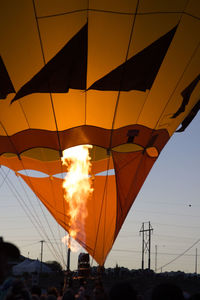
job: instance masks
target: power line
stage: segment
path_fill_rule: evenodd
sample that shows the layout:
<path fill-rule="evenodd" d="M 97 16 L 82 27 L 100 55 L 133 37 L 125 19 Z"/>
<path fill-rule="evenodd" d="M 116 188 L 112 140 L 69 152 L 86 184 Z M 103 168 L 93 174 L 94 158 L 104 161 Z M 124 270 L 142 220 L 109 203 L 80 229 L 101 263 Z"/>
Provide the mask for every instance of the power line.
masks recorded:
<path fill-rule="evenodd" d="M 154 223 L 155 225 L 164 226 L 176 227 L 187 228 L 193 228 L 200 229 L 200 226 L 196 226 L 184 225 L 171 224 L 163 223 Z"/>
<path fill-rule="evenodd" d="M 114 249 L 111 251 L 115 252 L 119 252 L 132 253 L 140 253 L 142 252 L 138 250 L 134 250 L 118 249 Z M 157 252 L 157 256 L 158 255 L 167 255 L 169 256 L 180 255 L 180 252 L 179 254 L 177 253 L 161 252 Z M 185 256 L 192 257 L 193 257 L 197 254 L 185 254 Z M 156 252 L 153 251 L 150 253 L 155 254 L 156 254 Z M 200 257 L 200 254 L 197 256 Z"/>
<path fill-rule="evenodd" d="M 32 246 L 38 244 L 40 242 L 34 242 L 36 243 L 32 243 L 27 245 L 20 246 L 20 248 L 23 248 Z"/>
<path fill-rule="evenodd" d="M 171 215 L 183 217 L 188 217 L 199 218 L 199 215 L 195 215 L 183 214 L 177 214 L 164 212 L 164 215 Z M 135 212 L 138 212 L 147 213 L 163 215 L 163 211 L 153 211 L 143 210 L 135 209 Z"/>
<path fill-rule="evenodd" d="M 162 269 L 168 265 L 175 261 L 186 253 L 191 249 L 197 244 L 200 242 L 200 239 L 199 239 L 195 242 L 188 248 L 183 252 L 173 259 L 159 268 L 158 269 L 158 270 Z"/>

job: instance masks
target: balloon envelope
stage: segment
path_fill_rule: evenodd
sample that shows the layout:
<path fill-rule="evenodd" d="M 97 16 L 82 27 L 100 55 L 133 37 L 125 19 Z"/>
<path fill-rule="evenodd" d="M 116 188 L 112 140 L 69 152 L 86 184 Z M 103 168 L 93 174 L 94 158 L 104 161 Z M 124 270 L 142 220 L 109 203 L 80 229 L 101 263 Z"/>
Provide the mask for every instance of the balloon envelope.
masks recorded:
<path fill-rule="evenodd" d="M 88 215 L 85 224 L 77 223 L 78 231 L 76 239 L 102 266 L 135 199 L 151 168 L 165 145 L 180 124 L 179 131 L 183 131 L 189 124 L 200 108 L 200 4 L 198 0 L 188 1 L 127 1 L 85 1 L 40 1 L 20 0 L 14 2 L 10 0 L 0 2 L 0 163 L 14 170 L 31 188 L 62 227 L 69 231 L 69 207 L 65 200 L 62 185 L 63 179 L 54 176 L 67 171 L 60 159 L 63 150 L 77 145 L 90 144 L 94 146 L 91 151 L 92 167 L 91 173 L 94 191 L 87 202 Z M 42 178 L 37 178 L 22 174 L 20 170 L 36 170 L 47 174 Z"/>

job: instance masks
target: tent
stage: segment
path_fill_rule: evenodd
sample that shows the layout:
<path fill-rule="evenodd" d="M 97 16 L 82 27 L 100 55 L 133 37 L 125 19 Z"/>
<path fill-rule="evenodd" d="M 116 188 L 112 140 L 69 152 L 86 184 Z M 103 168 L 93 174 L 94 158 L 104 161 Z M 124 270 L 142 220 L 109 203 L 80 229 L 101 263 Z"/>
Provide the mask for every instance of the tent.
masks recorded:
<path fill-rule="evenodd" d="M 14 266 L 13 267 L 12 269 L 13 275 L 19 275 L 25 272 L 27 272 L 26 270 L 28 265 L 32 262 L 32 260 L 27 258 L 28 259 L 26 259 L 22 262 Z"/>
<path fill-rule="evenodd" d="M 45 265 L 46 264 L 39 262 L 41 261 L 35 260 L 25 259 L 23 262 L 13 267 L 13 275 L 22 275 L 24 273 L 29 273 L 40 272 L 40 271 L 44 273 L 50 273 L 51 271 L 51 269 Z"/>

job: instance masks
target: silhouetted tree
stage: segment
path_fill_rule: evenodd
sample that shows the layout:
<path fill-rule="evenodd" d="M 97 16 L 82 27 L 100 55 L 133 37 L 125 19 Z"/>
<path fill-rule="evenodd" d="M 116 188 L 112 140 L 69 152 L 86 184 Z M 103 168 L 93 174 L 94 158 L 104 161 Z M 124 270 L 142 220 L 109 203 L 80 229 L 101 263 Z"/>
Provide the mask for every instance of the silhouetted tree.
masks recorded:
<path fill-rule="evenodd" d="M 62 266 L 56 261 L 48 261 L 44 263 L 50 267 L 52 271 L 62 271 Z"/>

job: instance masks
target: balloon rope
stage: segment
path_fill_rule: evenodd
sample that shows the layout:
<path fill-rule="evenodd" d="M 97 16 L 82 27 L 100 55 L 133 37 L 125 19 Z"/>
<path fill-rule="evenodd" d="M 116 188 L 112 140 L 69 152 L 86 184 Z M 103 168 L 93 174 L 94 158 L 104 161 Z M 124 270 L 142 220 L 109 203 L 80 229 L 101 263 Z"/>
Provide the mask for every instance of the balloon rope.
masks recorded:
<path fill-rule="evenodd" d="M 105 180 L 104 188 L 101 204 L 100 212 L 99 216 L 97 229 L 95 241 L 93 253 L 93 256 L 95 256 L 97 244 L 98 239 L 99 235 L 100 223 L 102 215 L 104 201 L 105 201 L 106 192 L 107 188 L 108 180 L 108 174 L 110 159 L 110 158 L 109 156 L 107 163 L 107 168 L 106 172 L 107 172 Z M 104 230 L 105 228 L 105 222 L 104 224 Z M 104 246 L 104 242 L 103 240 L 103 244 Z M 105 235 L 104 238 L 105 240 Z"/>
<path fill-rule="evenodd" d="M 44 65 L 46 65 L 46 60 L 45 58 L 43 45 L 40 31 L 39 24 L 36 11 L 35 2 L 36 1 L 32 0 L 34 11 L 37 28 L 38 34 L 39 37 L 41 50 L 43 59 Z M 58 125 L 56 117 L 54 105 L 53 100 L 52 94 L 50 91 L 49 96 L 50 94 L 50 100 L 52 108 L 55 124 L 57 134 L 59 150 L 60 154 L 60 156 L 62 156 L 61 151 L 62 151 L 60 139 L 58 128 Z M 49 80 L 48 82 L 48 88 L 49 86 Z"/>
<path fill-rule="evenodd" d="M 179 84 L 188 68 L 191 63 L 192 60 L 200 46 L 200 41 L 195 49 L 194 49 L 193 53 L 188 61 L 188 62 L 183 71 L 179 79 L 176 84 L 176 85 L 168 99 L 168 100 L 163 109 L 154 127 L 154 129 L 157 127 L 160 121 L 164 114 L 166 108 L 170 102 Z"/>
<path fill-rule="evenodd" d="M 34 188 L 28 175 L 26 170 L 25 169 L 23 165 L 23 168 L 26 174 L 27 178 L 29 182 L 29 186 L 30 186 L 38 203 L 43 216 L 45 221 L 46 221 L 47 225 L 52 236 L 55 241 L 55 236 L 53 232 L 46 216 L 42 207 L 40 200 L 36 196 L 36 192 L 35 194 Z M 29 200 L 29 204 L 30 203 L 33 209 L 36 216 L 37 216 L 37 214 L 33 206 L 32 206 L 32 202 L 29 198 L 27 193 L 23 186 L 21 181 L 19 180 L 20 183 L 24 191 L 24 192 Z M 51 242 L 46 231 L 43 226 L 38 216 L 38 222 L 40 223 L 44 233 L 49 242 L 51 243 Z M 59 254 L 59 250 L 57 251 L 52 244 L 51 244 L 58 258 L 60 254 L 62 258 L 62 253 Z"/>
<path fill-rule="evenodd" d="M 48 176 L 49 181 L 51 188 L 51 193 L 53 197 L 54 203 L 56 203 L 56 196 L 54 192 L 52 178 L 52 176 Z M 60 245 L 60 253 L 62 257 L 63 265 L 65 265 L 64 261 L 64 257 L 63 250 L 61 242 Z M 59 237 L 60 242 L 62 240 L 62 238 L 60 230 L 60 226 L 56 221 L 57 225 L 57 229 Z M 46 161 L 45 158 L 46 158 L 45 153 L 43 147 L 41 150 L 42 155 L 44 160 Z M 47 174 L 50 174 L 48 170 L 49 170 L 48 166 L 50 165 L 46 164 Z M 66 229 L 65 231 L 65 236 L 66 234 Z M 63 178 L 63 173 L 61 173 L 62 175 Z"/>
<path fill-rule="evenodd" d="M 108 179 L 108 173 L 109 167 L 110 157 L 109 157 L 107 165 L 107 171 L 106 178 L 102 200 L 100 213 L 98 225 L 96 238 L 95 243 L 94 252 L 95 254 L 97 242 L 99 231 L 100 224 L 100 220 L 102 215 L 103 205 L 104 204 L 106 191 Z M 114 127 L 118 106 L 121 90 L 121 88 L 120 88 L 118 93 L 116 102 L 114 114 L 112 124 L 111 132 L 110 136 L 109 151 L 112 147 L 112 139 Z M 135 12 L 133 16 L 133 21 L 130 35 L 128 45 L 126 54 L 125 61 L 126 62 L 128 58 L 128 55 L 132 38 L 135 22 L 138 9 L 139 5 L 139 0 L 137 2 L 137 3 Z M 124 68 L 123 68 L 120 81 L 120 87 L 121 87 L 123 82 Z M 103 238 L 105 241 L 105 223 L 104 226 L 104 233 Z M 117 218 L 116 216 L 116 221 L 114 222 L 117 222 Z M 117 204 L 118 206 L 118 202 L 117 200 Z M 103 243 L 104 245 L 104 240 Z M 104 252 L 104 247 L 103 250 Z"/>
<path fill-rule="evenodd" d="M 164 112 L 166 108 L 170 102 L 172 98 L 172 97 L 176 90 L 180 82 L 189 66 L 199 47 L 200 44 L 200 42 L 194 50 L 193 53 L 189 59 L 188 62 L 185 67 L 182 74 L 181 75 L 174 89 L 169 97 L 169 98 L 166 104 L 161 113 L 159 118 L 154 127 L 154 129 L 157 127 L 160 121 L 164 114 Z M 185 6 L 184 10 L 181 15 L 180 19 L 178 23 L 178 25 L 180 24 L 185 11 L 190 1 L 191 0 L 188 0 Z"/>
<path fill-rule="evenodd" d="M 26 215 L 37 231 L 42 238 L 43 238 L 43 234 L 48 237 L 43 227 L 42 229 L 41 226 L 42 228 L 41 224 L 38 223 L 38 219 L 36 218 L 32 212 L 29 207 L 23 199 L 15 187 L 12 181 L 8 180 L 5 181 L 9 189 L 10 189 L 14 196 L 17 200 L 21 207 L 24 211 Z M 55 257 L 55 253 L 53 253 L 50 247 L 50 251 Z M 5 174 L 1 167 L 1 171 L 5 176 Z M 2 175 L 1 173 L 2 178 L 6 178 Z M 51 243 L 52 248 L 54 249 L 53 245 Z M 27 198 L 27 193 L 26 196 Z M 36 225 L 37 223 L 37 227 Z"/>
<path fill-rule="evenodd" d="M 153 129 L 152 130 L 152 134 L 158 125 L 161 119 L 162 118 L 166 108 L 171 100 L 172 97 L 175 91 L 178 86 L 178 85 L 183 77 L 183 76 L 190 64 L 192 59 L 194 56 L 197 50 L 198 50 L 199 44 L 198 45 L 196 49 L 195 49 L 186 66 L 183 72 L 174 89 L 161 113 L 160 116 L 157 121 Z M 146 102 L 147 102 L 149 94 L 150 91 L 149 91 L 146 97 L 139 114 L 136 122 L 138 123 L 139 118 L 141 114 Z M 185 6 L 184 10 L 181 14 L 180 20 L 178 22 L 177 26 L 179 25 L 183 16 L 183 15 L 187 15 L 187 13 L 185 13 L 185 11 L 190 0 L 188 0 Z M 161 13 L 160 11 L 159 13 Z M 194 15 L 193 17 L 195 17 Z"/>
<path fill-rule="evenodd" d="M 117 97 L 114 113 L 112 124 L 110 139 L 110 143 L 109 148 L 113 147 L 112 146 L 112 138 L 114 127 L 116 117 L 119 101 L 120 96 L 121 92 L 121 88 L 123 81 L 123 77 L 125 73 L 125 68 L 124 66 L 121 73 L 120 86 Z M 137 3 L 135 13 L 133 16 L 133 21 L 130 35 L 128 45 L 125 59 L 124 63 L 128 60 L 128 56 L 130 48 L 132 38 L 135 24 L 136 18 L 140 0 L 138 0 Z"/>
<path fill-rule="evenodd" d="M 3 129 L 7 136 L 10 143 L 14 149 L 15 151 L 14 153 L 17 155 L 22 166 L 22 169 L 24 169 L 27 177 L 29 181 L 29 185 L 30 185 L 33 191 L 34 192 L 34 189 L 31 182 L 26 170 L 23 164 L 23 162 L 21 158 L 20 159 L 20 154 L 13 143 L 11 138 L 8 134 L 2 122 L 0 122 L 1 125 Z M 36 217 L 37 215 L 37 214 L 35 210 L 33 204 L 32 206 L 32 202 L 29 198 L 27 194 L 28 193 L 25 193 L 26 195 L 30 205 L 31 206 L 33 211 L 35 214 Z M 38 202 L 39 207 L 40 207 L 43 214 L 44 216 L 43 208 L 42 210 L 41 204 L 39 200 L 36 196 L 35 193 L 34 194 Z M 41 222 L 40 221 L 39 217 L 37 223 L 40 224 L 41 227 L 43 227 Z M 50 227 L 47 221 L 47 225 L 49 226 L 50 229 Z M 44 232 L 44 227 L 43 230 Z M 25 190 L 23 191 L 25 192 Z"/>
<path fill-rule="evenodd" d="M 86 82 L 85 97 L 85 117 L 84 115 L 85 119 L 85 122 L 84 122 L 86 126 L 87 112 L 87 67 L 86 69 Z M 89 4 L 89 0 L 87 0 L 87 25 L 89 28 L 89 18 L 88 14 Z M 86 57 L 87 62 L 88 61 L 88 57 Z M 88 33 L 87 35 L 87 41 L 88 39 Z M 88 56 L 88 52 L 87 50 L 87 54 Z M 88 44 L 87 47 L 88 49 Z"/>
<path fill-rule="evenodd" d="M 44 19 L 57 17 L 65 15 L 73 14 L 78 12 L 78 13 L 87 11 L 96 12 L 113 14 L 124 15 L 133 15 L 133 13 L 127 12 L 107 10 L 90 8 L 91 9 L 80 9 L 64 12 L 55 14 L 39 16 L 36 18 L 40 19 Z M 150 12 L 138 12 L 137 15 L 149 15 L 166 14 L 175 14 L 180 13 L 176 11 L 152 11 Z M 194 15 L 188 12 L 184 12 L 179 12 L 185 15 L 195 18 L 194 19 L 200 20 L 200 17 Z"/>
<path fill-rule="evenodd" d="M 20 155 L 15 147 L 15 145 L 13 143 L 11 138 L 8 134 L 2 122 L 0 122 L 1 125 L 7 136 L 10 143 L 14 149 L 15 150 L 15 154 L 18 156 L 19 160 L 20 164 L 21 162 L 22 168 L 23 169 L 25 169 L 21 159 L 20 156 Z M 31 201 L 29 199 L 29 203 L 35 213 L 36 215 L 36 213 L 33 206 L 32 205 Z M 40 225 L 42 226 L 41 222 Z"/>
<path fill-rule="evenodd" d="M 50 94 L 50 99 L 53 113 L 55 124 L 57 135 L 59 150 L 60 157 L 62 157 L 62 150 L 59 133 L 58 129 L 58 125 L 56 117 L 54 105 L 53 100 L 52 94 L 50 91 L 49 96 Z M 45 66 L 46 62 L 44 52 L 44 50 L 41 36 L 37 14 L 35 5 L 35 1 L 33 0 L 32 1 L 34 10 L 35 18 L 37 26 L 38 35 L 39 37 L 41 50 L 44 64 Z M 66 214 L 65 205 L 66 203 L 64 197 L 64 190 L 62 190 L 63 192 L 63 198 L 64 216 L 64 221 L 66 224 Z M 61 169 L 62 179 L 64 179 L 63 176 L 63 168 L 61 160 L 60 159 L 60 163 Z M 49 86 L 49 81 L 48 84 Z"/>

